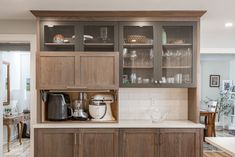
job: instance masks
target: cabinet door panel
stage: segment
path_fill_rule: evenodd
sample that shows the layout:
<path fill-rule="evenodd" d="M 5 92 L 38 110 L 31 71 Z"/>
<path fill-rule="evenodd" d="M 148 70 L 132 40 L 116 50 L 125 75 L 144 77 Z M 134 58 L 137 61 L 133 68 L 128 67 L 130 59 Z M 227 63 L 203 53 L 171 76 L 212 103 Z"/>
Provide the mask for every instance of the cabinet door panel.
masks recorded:
<path fill-rule="evenodd" d="M 114 88 L 118 88 L 118 57 L 117 53 L 111 53 L 113 54 L 105 53 L 93 53 L 89 52 L 89 54 L 81 54 L 81 55 L 78 62 L 80 63 L 79 70 L 79 76 L 77 76 L 78 81 L 77 79 L 79 85 L 89 88 L 105 88 L 109 88 L 113 89 Z"/>
<path fill-rule="evenodd" d="M 164 134 L 160 134 L 160 157 L 180 157 L 179 154 L 179 134 L 177 133 L 169 133 L 171 134 L 166 133 Z"/>
<path fill-rule="evenodd" d="M 112 129 L 83 129 L 81 135 L 81 144 L 80 151 L 81 157 L 118 157 L 118 130 Z"/>
<path fill-rule="evenodd" d="M 122 137 L 121 149 L 122 157 L 156 157 L 158 156 L 157 151 L 157 138 L 155 130 L 151 130 L 145 129 L 141 130 L 137 129 L 129 130 L 131 129 L 124 129 L 126 130 L 122 130 L 122 132 L 121 139 Z"/>
<path fill-rule="evenodd" d="M 161 68 L 161 77 L 162 75 L 160 87 L 172 87 L 170 88 L 179 87 L 196 87 L 196 80 L 197 75 L 196 71 L 197 61 L 197 49 L 196 45 L 197 45 L 196 22 L 181 22 L 177 23 L 171 22 L 162 22 L 161 25 L 161 32 L 162 36 L 161 45 L 158 51 L 162 54 L 161 65 L 160 70 Z"/>
<path fill-rule="evenodd" d="M 202 153 L 202 147 L 201 147 L 203 143 L 201 139 L 203 135 L 200 134 L 200 130 L 198 129 L 161 129 L 160 132 L 160 157 L 173 157 L 171 156 L 178 157 L 201 157 Z"/>
<path fill-rule="evenodd" d="M 69 130 L 51 129 L 44 129 L 42 130 L 38 130 L 37 139 L 35 145 L 35 156 L 38 157 L 73 157 L 74 155 L 74 133 L 71 133 L 73 132 Z"/>
<path fill-rule="evenodd" d="M 73 56 L 41 56 L 40 59 L 40 88 L 43 89 L 47 88 L 52 89 L 64 89 L 68 87 L 69 86 L 74 86 L 75 84 L 75 57 Z"/>
<path fill-rule="evenodd" d="M 198 138 L 197 135 L 198 134 L 192 133 L 183 133 L 185 134 L 181 134 L 180 141 L 181 139 L 180 143 L 181 141 L 180 150 L 180 156 L 183 157 L 194 157 L 198 156 L 199 155 L 196 155 L 200 153 L 196 152 L 196 148 L 198 144 L 196 143 Z"/>

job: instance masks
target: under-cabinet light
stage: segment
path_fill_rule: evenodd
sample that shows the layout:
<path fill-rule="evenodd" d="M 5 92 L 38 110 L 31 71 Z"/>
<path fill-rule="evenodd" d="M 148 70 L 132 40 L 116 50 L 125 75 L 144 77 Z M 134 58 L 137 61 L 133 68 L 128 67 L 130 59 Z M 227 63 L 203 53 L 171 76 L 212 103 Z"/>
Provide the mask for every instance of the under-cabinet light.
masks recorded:
<path fill-rule="evenodd" d="M 50 28 L 54 27 L 54 25 L 50 24 L 48 25 L 46 25 Z"/>

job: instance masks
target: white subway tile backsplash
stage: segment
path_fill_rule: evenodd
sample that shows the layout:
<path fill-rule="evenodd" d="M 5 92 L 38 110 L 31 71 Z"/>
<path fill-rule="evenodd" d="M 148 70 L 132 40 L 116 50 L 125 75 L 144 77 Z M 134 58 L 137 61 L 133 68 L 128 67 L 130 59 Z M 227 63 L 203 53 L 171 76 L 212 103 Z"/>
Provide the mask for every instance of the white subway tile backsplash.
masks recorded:
<path fill-rule="evenodd" d="M 181 89 L 176 89 L 162 88 L 164 89 L 156 88 L 158 89 L 152 88 L 122 88 L 120 89 L 119 90 L 119 116 L 121 120 L 124 119 L 142 119 L 146 120 L 151 118 L 150 117 L 149 112 L 150 108 L 156 108 L 163 112 L 169 113 L 167 115 L 167 119 L 170 120 L 186 120 L 188 116 L 188 100 L 187 89 L 179 88 Z"/>

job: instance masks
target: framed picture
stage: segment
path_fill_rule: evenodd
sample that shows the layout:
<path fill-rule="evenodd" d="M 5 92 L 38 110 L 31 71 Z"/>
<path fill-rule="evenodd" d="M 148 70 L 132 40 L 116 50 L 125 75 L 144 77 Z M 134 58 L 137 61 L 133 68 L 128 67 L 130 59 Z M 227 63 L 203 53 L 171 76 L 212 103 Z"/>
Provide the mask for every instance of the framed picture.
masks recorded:
<path fill-rule="evenodd" d="M 222 90 L 225 91 L 229 91 L 232 87 L 232 80 L 223 80 L 223 85 Z"/>
<path fill-rule="evenodd" d="M 209 82 L 210 87 L 220 87 L 220 75 L 210 75 L 210 84 Z"/>

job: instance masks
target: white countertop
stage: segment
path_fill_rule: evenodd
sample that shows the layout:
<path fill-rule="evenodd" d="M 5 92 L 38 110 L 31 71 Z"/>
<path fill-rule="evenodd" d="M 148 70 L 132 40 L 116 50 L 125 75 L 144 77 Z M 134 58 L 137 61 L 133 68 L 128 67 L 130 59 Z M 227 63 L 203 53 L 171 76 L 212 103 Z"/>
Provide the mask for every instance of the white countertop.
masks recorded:
<path fill-rule="evenodd" d="M 216 147 L 222 150 L 230 155 L 232 155 L 232 157 L 235 157 L 235 137 L 206 137 L 206 142 L 207 142 Z"/>
<path fill-rule="evenodd" d="M 33 128 L 204 128 L 204 125 L 185 120 L 179 121 L 166 121 L 153 123 L 149 120 L 122 120 L 117 123 L 83 123 L 79 122 L 77 123 L 59 122 L 40 123 L 33 125 Z"/>

